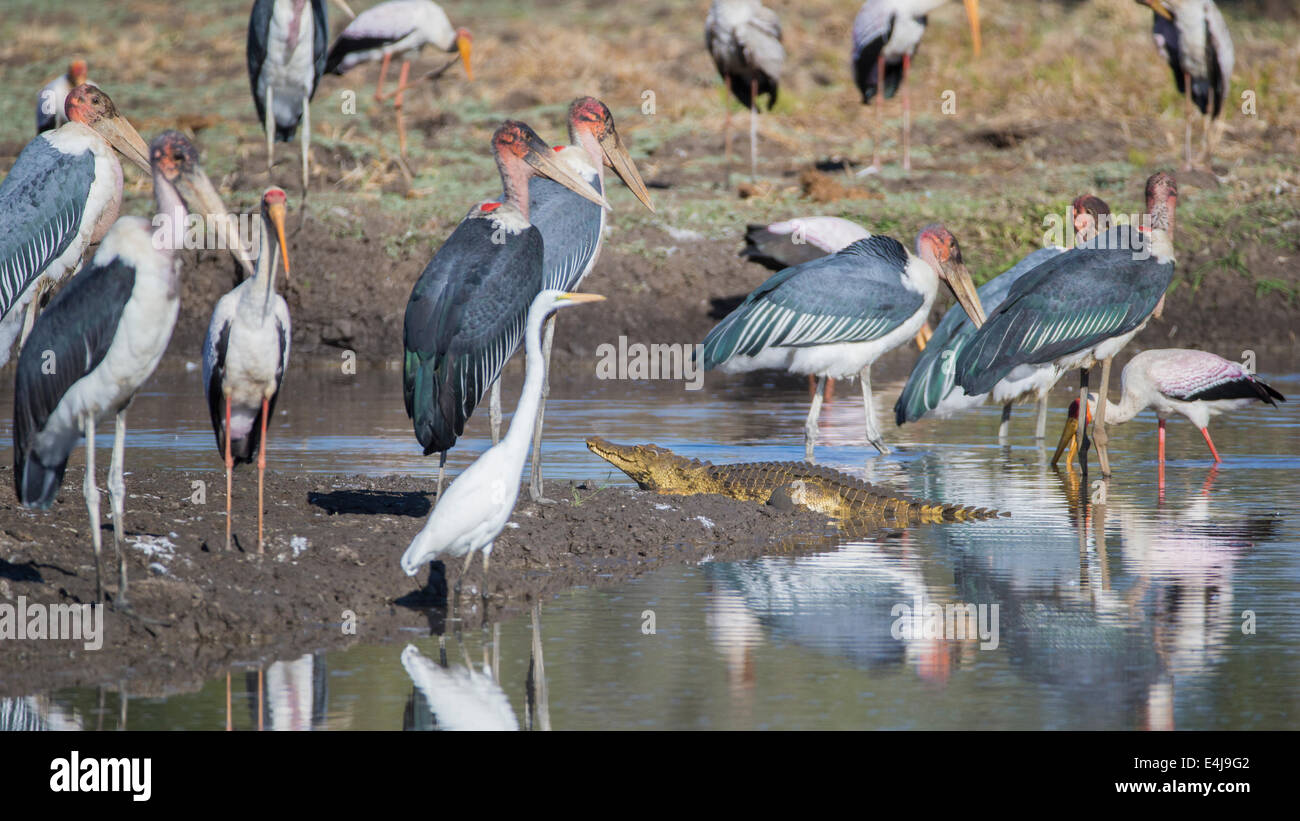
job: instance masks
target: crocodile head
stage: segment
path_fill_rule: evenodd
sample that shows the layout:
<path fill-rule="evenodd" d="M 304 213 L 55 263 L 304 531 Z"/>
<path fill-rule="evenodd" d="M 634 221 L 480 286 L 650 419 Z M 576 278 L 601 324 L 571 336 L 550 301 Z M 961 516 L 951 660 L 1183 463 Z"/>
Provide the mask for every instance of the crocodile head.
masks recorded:
<path fill-rule="evenodd" d="M 598 437 L 590 437 L 585 441 L 589 450 L 609 462 L 632 478 L 644 490 L 654 490 L 662 492 L 693 492 L 692 486 L 693 476 L 703 466 L 700 462 L 679 456 L 667 449 L 654 445 L 619 445 Z"/>

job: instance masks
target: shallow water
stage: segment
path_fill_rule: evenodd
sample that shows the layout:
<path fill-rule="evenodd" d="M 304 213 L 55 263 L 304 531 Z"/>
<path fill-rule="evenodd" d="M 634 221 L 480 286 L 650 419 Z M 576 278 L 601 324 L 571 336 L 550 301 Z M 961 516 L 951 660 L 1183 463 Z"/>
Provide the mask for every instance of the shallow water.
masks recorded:
<path fill-rule="evenodd" d="M 861 394 L 844 383 L 823 413 L 819 461 L 926 497 L 1012 511 L 1011 519 L 927 527 L 844 544 L 836 550 L 673 567 L 609 587 L 575 589 L 540 606 L 540 666 L 534 656 L 533 618 L 526 614 L 484 630 L 475 624 L 438 641 L 413 611 L 407 663 L 400 643 L 285 659 L 260 668 L 234 671 L 229 719 L 236 729 L 256 728 L 260 704 L 264 728 L 387 729 L 497 725 L 546 728 L 1299 728 L 1296 680 L 1300 667 L 1300 532 L 1295 475 L 1300 465 L 1300 402 L 1250 408 L 1210 425 L 1226 464 L 1213 471 L 1204 444 L 1189 422 L 1171 421 L 1164 497 L 1155 483 L 1155 419 L 1150 413 L 1114 430 L 1107 504 L 1084 513 L 1075 482 L 1046 466 L 1050 453 L 1033 446 L 1031 409 L 1016 412 L 1009 446 L 996 443 L 996 408 L 895 429 L 886 416 L 901 383 L 881 377 L 876 400 L 893 454 L 881 458 L 861 448 Z M 720 461 L 801 458 L 807 395 L 797 383 L 719 378 L 693 393 L 674 383 L 573 382 L 556 385 L 548 415 L 548 477 L 626 481 L 581 444 L 593 432 L 621 442 L 656 442 L 685 454 Z M 421 456 L 401 407 L 398 372 L 364 368 L 355 377 L 296 372 L 284 392 L 267 453 L 272 470 L 435 474 L 437 461 Z M 194 693 L 121 701 L 119 682 L 0 701 L 0 725 L 148 729 L 225 727 L 227 692 L 224 675 Z M 127 465 L 152 467 L 221 470 L 196 373 L 162 373 L 132 407 Z M 903 605 L 926 615 L 929 606 L 983 606 L 985 636 L 955 634 L 959 622 L 906 621 Z M 448 463 L 455 472 L 486 446 L 486 413 L 478 413 Z M 1300 395 L 1300 368 L 1270 369 L 1268 381 L 1287 395 Z M 507 381 L 505 407 L 513 407 L 518 378 Z M 1057 410 L 1048 421 L 1052 443 L 1063 415 Z M 13 402 L 7 383 L 0 390 L 0 408 Z"/>

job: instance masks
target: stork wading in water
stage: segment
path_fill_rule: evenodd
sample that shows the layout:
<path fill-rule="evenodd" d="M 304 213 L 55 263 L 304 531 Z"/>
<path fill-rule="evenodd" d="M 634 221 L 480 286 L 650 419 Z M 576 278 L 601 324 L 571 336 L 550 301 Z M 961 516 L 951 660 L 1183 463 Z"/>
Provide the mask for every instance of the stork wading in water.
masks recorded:
<path fill-rule="evenodd" d="M 1161 171 L 1147 180 L 1146 197 L 1149 225 L 1123 225 L 1099 234 L 1084 247 L 1073 249 L 1044 262 L 1020 278 L 959 355 L 955 364 L 956 381 L 970 396 L 986 393 L 1020 366 L 1050 364 L 1062 372 L 1079 367 L 1081 375 L 1081 398 L 1087 400 L 1089 369 L 1102 362 L 1101 403 L 1094 436 L 1103 476 L 1110 476 L 1104 406 L 1112 358 L 1148 323 L 1172 280 L 1175 266 L 1173 243 L 1177 190 L 1173 175 Z M 1081 425 L 1079 457 L 1083 473 L 1087 473 L 1087 442 Z"/>
<path fill-rule="evenodd" d="M 956 240 L 942 225 L 928 225 L 917 237 L 915 255 L 893 239 L 877 235 L 854 243 L 837 253 L 782 271 L 767 280 L 709 333 L 704 342 L 704 368 L 735 373 L 767 368 L 818 376 L 818 386 L 805 426 L 805 458 L 812 462 L 826 379 L 861 376 L 867 441 L 881 453 L 888 453 L 876 421 L 870 382 L 870 366 L 880 356 L 913 338 L 928 316 L 941 280 L 947 284 L 960 304 L 979 323 L 985 318 Z"/>
<path fill-rule="evenodd" d="M 451 448 L 486 390 L 496 382 L 504 365 L 521 342 L 530 303 L 543 288 L 544 249 L 541 231 L 530 223 L 530 179 L 539 173 L 603 208 L 608 203 L 526 125 L 510 120 L 496 130 L 491 142 L 504 188 L 500 201 L 486 201 L 474 207 L 434 256 L 413 287 L 404 315 L 404 405 L 425 454 L 440 453 L 438 489 L 441 493 L 447 450 Z M 499 424 L 499 410 L 494 411 L 494 427 Z"/>
<path fill-rule="evenodd" d="M 329 51 L 325 72 L 341 75 L 359 64 L 380 60 L 381 64 L 375 95 L 376 102 L 384 100 L 383 85 L 392 57 L 397 54 L 402 60 L 397 89 L 392 93 L 401 154 L 406 155 L 406 138 L 403 121 L 403 96 L 408 83 L 411 62 L 426 44 L 446 53 L 458 53 L 469 80 L 473 80 L 471 63 L 472 37 L 466 28 L 453 28 L 444 10 L 431 0 L 387 0 L 362 12 L 345 28 Z"/>
<path fill-rule="evenodd" d="M 1175 413 L 1184 416 L 1200 430 L 1216 465 L 1222 461 L 1208 430 L 1208 424 L 1213 417 L 1261 401 L 1275 407 L 1277 401 L 1287 401 L 1282 394 L 1258 378 L 1241 364 L 1205 351 L 1185 349 L 1158 349 L 1145 351 L 1134 356 L 1121 373 L 1121 395 L 1119 403 L 1109 402 L 1105 416 L 1109 424 L 1120 424 L 1131 420 L 1148 407 L 1155 411 L 1158 422 L 1158 464 L 1160 489 L 1164 486 L 1165 440 L 1166 421 Z M 1052 461 L 1054 466 L 1067 450 L 1067 463 L 1072 461 L 1077 451 L 1077 438 L 1079 399 L 1070 405 L 1066 423 Z M 1096 393 L 1088 396 L 1088 418 L 1092 419 L 1098 401 Z"/>
<path fill-rule="evenodd" d="M 558 309 L 604 300 L 604 296 L 545 289 L 533 297 L 527 311 L 525 328 L 526 374 L 519 401 L 506 436 L 482 454 L 450 484 L 445 495 L 440 495 L 425 525 L 402 556 L 401 567 L 408 576 L 414 576 L 423 565 L 441 557 L 466 557 L 455 587 L 457 594 L 476 550 L 482 552 L 484 580 L 482 593 L 484 600 L 489 596 L 487 578 L 490 554 L 495 540 L 507 524 L 518 497 L 519 481 L 527 457 L 539 406 L 546 367 L 541 348 L 542 328 L 548 316 Z"/>
<path fill-rule="evenodd" d="M 68 94 L 76 87 L 85 84 L 96 85 L 88 80 L 88 69 L 86 61 L 78 59 L 70 63 L 67 72 L 53 79 L 42 88 L 37 97 L 36 112 L 36 131 L 38 135 L 44 132 L 60 127 L 69 121 L 64 110 Z"/>
<path fill-rule="evenodd" d="M 851 60 L 854 78 L 865 106 L 875 100 L 876 118 L 872 165 L 860 174 L 880 169 L 880 139 L 884 99 L 893 97 L 901 86 L 903 97 L 903 171 L 910 171 L 910 97 L 906 83 L 911 64 L 926 28 L 928 14 L 945 4 L 949 0 L 867 0 L 860 9 L 853 23 Z M 981 43 L 978 0 L 964 0 L 971 29 L 974 57 L 980 57 Z"/>
<path fill-rule="evenodd" d="M 529 182 L 529 220 L 540 232 L 544 242 L 543 288 L 561 291 L 575 291 L 594 267 L 600 252 L 606 220 L 606 209 L 575 193 L 563 185 L 542 177 L 533 177 Z M 654 209 L 647 189 L 616 129 L 609 109 L 600 101 L 590 96 L 573 100 L 568 113 L 570 146 L 556 148 L 556 158 L 604 197 L 604 167 L 608 165 L 641 202 L 653 213 Z M 530 499 L 540 503 L 550 502 L 543 495 L 541 464 L 541 441 L 549 381 L 547 376 L 544 380 L 531 456 Z M 553 315 L 546 323 L 543 353 L 548 375 L 556 319 Z M 499 420 L 499 381 L 492 386 L 493 419 Z"/>
<path fill-rule="evenodd" d="M 751 178 L 757 174 L 757 117 L 759 96 L 767 95 L 767 111 L 771 110 L 777 99 L 785 58 L 780 23 L 776 13 L 757 0 L 713 0 L 706 19 L 706 46 L 725 85 L 741 104 L 750 110 Z M 731 147 L 731 112 L 728 104 L 724 128 L 724 146 L 727 181 L 729 186 Z"/>
<path fill-rule="evenodd" d="M 268 188 L 261 199 L 262 222 L 255 275 L 222 297 L 214 309 L 203 348 L 203 383 L 218 447 L 226 467 L 226 550 L 231 548 L 231 506 L 232 474 L 235 464 L 252 462 L 256 453 L 258 472 L 258 554 L 263 553 L 263 495 L 267 428 L 288 362 L 292 327 L 287 303 L 275 290 L 276 266 L 282 258 L 287 280 L 290 268 L 285 236 L 287 197 L 282 188 Z"/>
<path fill-rule="evenodd" d="M 149 169 L 149 146 L 118 111 L 106 93 L 91 85 L 80 85 L 68 94 L 65 106 L 68 122 L 59 128 L 37 135 L 21 152 L 0 187 L 0 303 L 0 367 L 7 363 L 15 341 L 24 342 L 31 330 L 43 297 L 78 266 L 87 247 L 103 238 L 119 215 L 123 192 L 123 173 L 115 150 L 145 170 Z"/>
<path fill-rule="evenodd" d="M 15 484 L 18 499 L 24 506 L 48 510 L 58 493 L 71 451 L 84 435 L 86 460 L 84 489 L 96 562 L 97 601 L 104 601 L 101 563 L 100 496 L 95 480 L 95 424 L 115 414 L 115 435 L 108 480 L 120 582 L 115 604 L 124 608 L 127 602 L 127 576 L 123 554 L 125 486 L 123 476 L 126 411 L 135 394 L 153 373 L 168 345 L 179 309 L 180 265 L 174 251 L 180 244 L 187 207 L 205 213 L 225 214 L 224 206 L 200 166 L 197 151 L 182 134 L 169 130 L 155 139 L 151 147 L 156 213 L 176 229 L 169 237 L 144 217 L 120 217 L 104 238 L 92 260 L 58 293 L 36 322 L 27 346 L 20 353 L 16 375 L 14 421 Z"/>
<path fill-rule="evenodd" d="M 1214 122 L 1220 115 L 1229 92 L 1234 60 L 1234 46 L 1225 21 L 1213 0 L 1136 0 L 1153 10 L 1153 38 L 1157 49 L 1170 66 L 1179 92 L 1184 95 L 1185 123 L 1185 145 L 1184 170 L 1192 170 L 1192 137 L 1193 105 L 1204 116 L 1204 163 L 1209 167 L 1214 145 Z"/>
<path fill-rule="evenodd" d="M 894 407 L 897 425 L 914 422 L 930 412 L 942 418 L 954 412 L 991 401 L 1003 405 L 999 441 L 1007 439 L 1012 406 L 1018 402 L 1036 400 L 1038 405 L 1036 439 L 1045 438 L 1048 396 L 1064 372 L 1050 364 L 1021 366 L 997 383 L 987 395 L 968 396 L 955 382 L 955 362 L 978 329 L 963 310 L 955 306 L 945 314 L 914 367 Z M 1056 245 L 1035 250 L 1012 267 L 979 288 L 978 295 L 983 306 L 994 309 L 1004 300 L 1014 283 L 1038 265 L 1067 250 Z M 1071 207 L 1076 243 L 1083 246 L 1095 236 L 1099 223 L 1110 215 L 1109 206 L 1097 197 L 1084 195 L 1076 199 Z"/>

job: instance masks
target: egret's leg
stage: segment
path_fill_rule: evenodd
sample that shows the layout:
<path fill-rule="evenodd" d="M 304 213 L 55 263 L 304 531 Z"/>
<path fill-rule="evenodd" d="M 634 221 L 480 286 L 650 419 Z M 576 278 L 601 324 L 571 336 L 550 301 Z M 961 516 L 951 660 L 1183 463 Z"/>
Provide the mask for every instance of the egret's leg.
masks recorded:
<path fill-rule="evenodd" d="M 482 599 L 486 602 L 490 596 L 489 592 L 488 579 L 490 553 L 494 545 L 490 544 L 483 550 L 483 578 Z"/>
<path fill-rule="evenodd" d="M 273 109 L 273 87 L 269 83 L 266 87 L 265 110 L 265 126 L 267 150 L 267 171 L 270 176 L 273 164 L 275 125 Z"/>
<path fill-rule="evenodd" d="M 884 81 L 885 62 L 882 49 L 882 54 L 878 57 L 877 70 L 875 133 L 873 140 L 873 155 L 872 168 L 880 169 L 880 141 L 883 129 Z"/>
<path fill-rule="evenodd" d="M 1006 442 L 1009 434 L 1009 427 L 1012 409 L 1012 404 L 1009 402 L 1003 405 L 1002 409 L 1000 422 L 998 430 L 998 438 L 999 442 Z"/>
<path fill-rule="evenodd" d="M 1108 386 L 1108 382 L 1113 358 L 1108 358 L 1103 361 L 1100 387 L 1094 424 L 1093 438 L 1102 472 L 1103 478 L 1108 478 L 1111 474 L 1108 455 L 1108 448 L 1109 436 L 1105 426 Z"/>
<path fill-rule="evenodd" d="M 1207 427 L 1201 429 L 1204 438 L 1213 456 L 1216 465 L 1222 462 L 1220 457 L 1210 435 Z"/>
<path fill-rule="evenodd" d="M 86 463 L 83 487 L 90 523 L 93 547 L 96 565 L 96 577 L 97 601 L 102 604 L 105 600 L 102 579 L 102 564 L 101 553 L 102 545 L 99 521 L 99 492 L 95 484 L 95 449 L 94 445 L 95 423 L 93 416 L 89 415 L 83 420 L 86 445 Z"/>
<path fill-rule="evenodd" d="M 435 502 L 440 501 L 444 479 L 445 472 L 446 452 L 444 451 L 439 454 L 439 468 L 437 486 L 437 494 L 435 498 Z"/>
<path fill-rule="evenodd" d="M 549 394 L 549 365 L 552 349 L 555 321 L 555 316 L 553 315 L 547 319 L 543 343 L 543 358 L 545 365 L 541 394 L 533 438 L 531 460 L 530 484 L 529 488 L 531 501 L 541 504 L 550 504 L 554 501 L 543 497 L 543 482 L 541 466 L 542 435 L 546 405 Z"/>
<path fill-rule="evenodd" d="M 902 88 L 903 120 L 903 157 L 902 166 L 904 171 L 911 171 L 910 152 L 910 96 L 908 88 L 907 79 L 910 66 L 910 55 L 904 54 L 903 58 L 901 83 Z"/>
<path fill-rule="evenodd" d="M 266 433 L 268 409 L 268 402 L 265 397 L 262 402 L 261 423 L 260 431 L 261 435 L 258 460 L 258 553 L 263 554 L 263 501 L 266 442 Z"/>
<path fill-rule="evenodd" d="M 808 417 L 805 424 L 805 459 L 810 463 L 814 461 L 814 452 L 818 431 L 818 420 L 824 397 L 827 377 L 820 375 L 817 379 L 817 389 L 813 396 Z"/>
<path fill-rule="evenodd" d="M 226 483 L 226 551 L 231 550 L 231 504 L 233 461 L 231 446 L 231 398 L 227 394 L 226 400 L 225 453 Z"/>
<path fill-rule="evenodd" d="M 399 78 L 399 86 L 394 99 L 394 105 L 399 141 L 399 150 L 402 157 L 406 157 L 407 142 L 404 128 L 403 111 L 403 97 L 409 75 L 410 65 L 410 60 L 403 60 Z"/>
<path fill-rule="evenodd" d="M 884 444 L 882 435 L 878 427 L 872 397 L 870 378 L 870 365 L 862 369 L 860 374 L 864 403 L 866 434 L 868 442 L 877 449 L 880 454 L 890 454 L 890 449 Z"/>
<path fill-rule="evenodd" d="M 1192 140 L 1193 105 L 1192 100 L 1192 83 L 1190 75 L 1184 71 L 1185 103 L 1185 158 L 1183 170 L 1188 171 L 1193 169 L 1191 144 Z"/>
<path fill-rule="evenodd" d="M 119 567 L 119 590 L 117 601 L 118 606 L 125 606 L 127 602 L 127 574 L 124 553 L 124 507 L 125 491 L 123 462 L 126 425 L 126 407 L 116 415 L 114 442 L 108 480 L 108 485 L 113 516 L 115 551 Z"/>
<path fill-rule="evenodd" d="M 391 52 L 384 54 L 382 60 L 374 98 L 376 102 L 381 101 L 382 97 L 382 90 L 384 82 L 391 60 Z"/>
<path fill-rule="evenodd" d="M 493 384 L 491 389 L 490 404 L 490 421 L 492 441 L 494 446 L 500 442 L 500 431 L 502 416 L 500 389 L 500 379 L 498 378 Z"/>
<path fill-rule="evenodd" d="M 473 553 L 472 551 L 466 553 L 467 554 L 460 574 L 454 587 L 455 594 L 460 594 L 462 588 L 462 584 L 465 577 L 469 570 L 472 559 Z"/>
<path fill-rule="evenodd" d="M 1048 396 L 1042 396 L 1037 403 L 1037 417 L 1035 435 L 1035 439 L 1040 440 L 1045 439 L 1048 409 Z"/>
<path fill-rule="evenodd" d="M 1089 446 L 1089 440 L 1087 434 L 1087 427 L 1088 415 L 1087 410 L 1089 379 L 1089 370 L 1085 368 L 1080 368 L 1079 422 L 1077 430 L 1078 448 L 1078 456 L 1082 473 L 1086 478 L 1087 472 L 1087 453 Z"/>
<path fill-rule="evenodd" d="M 303 105 L 303 110 L 300 135 L 302 152 L 302 171 L 303 197 L 305 202 L 308 193 L 309 177 L 309 154 L 311 138 L 310 103 L 304 96 Z M 287 286 L 289 274 L 286 270 L 285 275 Z"/>
<path fill-rule="evenodd" d="M 757 151 L 757 78 L 752 76 L 750 84 L 751 85 L 750 120 L 751 164 L 751 179 L 756 179 Z"/>

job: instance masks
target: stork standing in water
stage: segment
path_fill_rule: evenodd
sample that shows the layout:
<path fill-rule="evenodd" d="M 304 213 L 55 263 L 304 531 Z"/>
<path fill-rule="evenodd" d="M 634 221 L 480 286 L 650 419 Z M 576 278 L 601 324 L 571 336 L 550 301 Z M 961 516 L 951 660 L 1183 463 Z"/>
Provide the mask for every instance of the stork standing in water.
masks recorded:
<path fill-rule="evenodd" d="M 68 94 L 77 86 L 88 83 L 88 69 L 86 61 L 79 59 L 71 62 L 66 73 L 55 78 L 45 85 L 38 94 L 36 109 L 36 130 L 38 134 L 60 127 L 68 121 L 65 111 L 65 104 Z"/>
<path fill-rule="evenodd" d="M 263 552 L 263 495 L 267 423 L 272 414 L 289 357 L 291 326 L 287 303 L 275 290 L 277 251 L 289 275 L 289 261 L 285 239 L 286 194 L 281 188 L 268 188 L 261 199 L 262 222 L 255 275 L 220 298 L 212 315 L 203 350 L 203 383 L 218 447 L 226 466 L 226 550 L 231 549 L 231 506 L 232 474 L 235 463 L 251 463 L 256 452 L 258 469 L 258 554 Z"/>
<path fill-rule="evenodd" d="M 776 102 L 785 59 L 780 23 L 776 13 L 757 0 L 713 0 L 706 21 L 706 45 L 725 84 L 738 101 L 750 110 L 751 178 L 756 176 L 757 154 L 757 122 L 758 98 L 766 94 L 768 112 Z M 728 105 L 724 129 L 724 152 L 729 185 L 731 147 L 731 113 Z"/>
<path fill-rule="evenodd" d="M 980 324 L 985 318 L 955 238 L 942 226 L 937 224 L 925 227 L 916 238 L 916 255 L 889 237 L 874 236 L 859 241 L 834 254 L 782 271 L 765 282 L 710 332 L 704 342 L 704 368 L 735 373 L 771 367 L 818 377 L 818 387 L 805 426 L 805 458 L 812 462 L 826 379 L 861 376 L 867 441 L 881 453 L 888 453 L 876 421 L 870 382 L 870 366 L 877 358 L 914 337 L 930 312 L 941 280 L 946 283 L 964 309 Z"/>
<path fill-rule="evenodd" d="M 1173 242 L 1177 189 L 1173 175 L 1160 171 L 1148 180 L 1145 193 L 1150 225 L 1120 226 L 1095 237 L 1086 247 L 1073 249 L 1044 262 L 1014 283 L 1006 299 L 994 310 L 955 362 L 957 383 L 970 395 L 985 394 L 1020 365 L 1051 364 L 1060 371 L 1081 369 L 1081 399 L 1087 400 L 1089 369 L 1102 362 L 1101 407 L 1093 435 L 1104 477 L 1110 475 L 1104 405 L 1112 359 L 1147 323 L 1161 301 L 1173 277 L 1175 264 Z M 1080 426 L 1080 463 L 1086 475 L 1087 451 L 1084 427 Z"/>
<path fill-rule="evenodd" d="M 1215 416 L 1260 401 L 1276 407 L 1276 400 L 1287 401 L 1282 394 L 1262 381 L 1240 364 L 1205 351 L 1185 349 L 1159 349 L 1145 351 L 1134 356 L 1122 371 L 1120 403 L 1108 402 L 1105 417 L 1112 424 L 1121 424 L 1130 420 L 1147 407 L 1154 408 L 1158 421 L 1158 463 L 1160 488 L 1164 486 L 1165 440 L 1166 421 L 1172 414 L 1179 414 L 1190 420 L 1201 432 L 1217 465 L 1221 459 L 1208 430 L 1209 420 Z M 1066 424 L 1052 461 L 1054 466 L 1068 448 L 1067 464 L 1077 453 L 1078 399 L 1071 404 Z M 1092 418 L 1098 395 L 1090 394 L 1088 398 L 1088 418 Z"/>
<path fill-rule="evenodd" d="M 404 404 L 425 454 L 440 453 L 438 489 L 441 493 L 446 455 L 486 390 L 498 379 L 501 369 L 520 343 L 530 303 L 543 288 L 544 254 L 542 233 L 530 223 L 530 178 L 539 173 L 604 208 L 607 201 L 573 171 L 525 124 L 509 120 L 494 133 L 492 144 L 503 186 L 501 201 L 486 201 L 474 207 L 434 256 L 413 287 L 404 315 Z"/>
<path fill-rule="evenodd" d="M 116 605 L 127 605 L 126 567 L 122 551 L 125 489 L 123 475 L 126 411 L 135 394 L 156 368 L 170 339 L 179 309 L 179 261 L 173 252 L 182 242 L 187 205 L 203 213 L 225 214 L 225 209 L 200 165 L 197 151 L 183 135 L 170 130 L 154 140 L 151 150 L 156 211 L 174 231 L 156 228 L 150 219 L 122 216 L 104 238 L 90 264 L 79 272 L 40 315 L 19 358 L 16 376 L 14 434 L 15 482 L 18 499 L 24 506 L 49 509 L 61 485 L 70 453 L 84 434 L 86 444 L 85 495 L 96 562 L 97 598 L 103 602 L 99 492 L 95 482 L 95 425 L 112 414 L 116 417 L 114 444 L 108 479 L 120 580 Z"/>
<path fill-rule="evenodd" d="M 600 252 L 606 219 L 606 209 L 573 192 L 563 185 L 540 176 L 529 180 L 530 220 L 540 232 L 544 242 L 543 288 L 567 292 L 576 290 L 593 268 Z M 608 165 L 647 208 L 654 211 L 647 189 L 616 129 L 609 109 L 593 96 L 573 100 L 568 114 L 570 146 L 556 147 L 556 157 L 598 193 L 604 195 L 604 166 Z M 541 441 L 546 402 L 549 392 L 549 379 L 544 377 L 532 449 L 530 484 L 530 498 L 537 503 L 550 502 L 543 495 L 541 465 Z M 548 374 L 556 319 L 553 315 L 546 324 L 543 354 Z M 496 442 L 500 414 L 499 380 L 492 387 L 493 438 Z"/>
<path fill-rule="evenodd" d="M 895 417 L 898 425 L 916 421 L 929 412 L 943 417 L 960 410 L 993 401 L 1003 405 L 999 441 L 1007 439 L 1012 405 L 1034 398 L 1038 404 L 1036 439 L 1045 438 L 1048 395 L 1064 372 L 1051 365 L 1021 366 L 995 385 L 989 394 L 969 397 L 955 382 L 955 362 L 978 329 L 963 310 L 952 308 L 944 316 L 913 369 L 895 405 Z M 1064 252 L 1065 248 L 1050 246 L 1034 251 L 1009 269 L 979 288 L 978 293 L 982 306 L 998 307 L 1017 280 L 1046 260 Z M 1095 196 L 1081 196 L 1072 203 L 1071 212 L 1077 245 L 1084 245 L 1095 236 L 1100 221 L 1109 216 L 1109 205 Z"/>
<path fill-rule="evenodd" d="M 1185 99 L 1185 149 L 1184 170 L 1192 169 L 1192 108 L 1194 104 L 1204 117 L 1204 155 L 1206 166 L 1210 164 L 1213 147 L 1214 120 L 1220 115 L 1229 92 L 1234 59 L 1234 48 L 1226 23 L 1213 0 L 1136 0 L 1153 10 L 1153 38 L 1157 49 L 1170 66 L 1178 89 Z"/>
<path fill-rule="evenodd" d="M 426 524 L 401 558 L 401 567 L 408 576 L 414 576 L 421 566 L 442 556 L 465 557 L 465 563 L 455 585 L 458 593 L 475 551 L 482 551 L 484 580 L 483 597 L 488 598 L 487 577 L 490 553 L 495 540 L 507 523 L 517 500 L 520 476 L 527 456 L 539 405 L 546 366 L 541 349 L 542 325 L 557 309 L 603 300 L 601 295 L 568 293 L 547 289 L 535 295 L 527 311 L 525 332 L 526 374 L 520 398 L 506 436 L 486 451 L 452 482 L 445 495 L 440 494 Z"/>
<path fill-rule="evenodd" d="M 114 148 L 146 171 L 149 167 L 149 147 L 101 89 L 83 84 L 68 94 L 65 107 L 69 123 L 37 136 L 23 149 L 0 187 L 0 299 L 0 368 L 8 361 L 15 339 L 24 341 L 31 330 L 43 296 L 77 267 L 87 247 L 103 238 L 118 217 L 123 193 L 123 173 Z"/>
<path fill-rule="evenodd" d="M 851 60 L 855 82 L 861 94 L 864 106 L 876 99 L 876 125 L 873 140 L 873 161 L 871 167 L 859 173 L 874 172 L 880 168 L 879 142 L 884 98 L 893 97 L 901 86 L 903 93 L 903 171 L 910 171 L 910 98 L 906 82 L 912 58 L 916 53 L 927 24 L 927 15 L 949 0 L 867 0 L 860 9 L 853 23 Z M 981 46 L 978 0 L 964 0 L 971 28 L 974 56 L 980 56 Z"/>
<path fill-rule="evenodd" d="M 386 0 L 362 12 L 345 28 L 329 51 L 325 72 L 341 75 L 359 64 L 381 60 L 381 66 L 375 96 L 377 102 L 384 98 L 382 88 L 392 57 L 400 54 L 402 62 L 397 88 L 393 95 L 401 155 L 406 156 L 406 139 L 402 114 L 404 92 L 408 85 L 410 63 L 426 44 L 446 53 L 458 52 L 469 80 L 474 80 L 471 65 L 472 37 L 466 28 L 453 28 L 444 10 L 431 0 Z"/>

